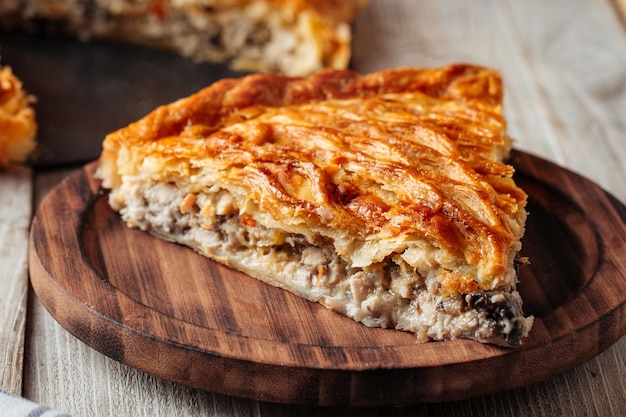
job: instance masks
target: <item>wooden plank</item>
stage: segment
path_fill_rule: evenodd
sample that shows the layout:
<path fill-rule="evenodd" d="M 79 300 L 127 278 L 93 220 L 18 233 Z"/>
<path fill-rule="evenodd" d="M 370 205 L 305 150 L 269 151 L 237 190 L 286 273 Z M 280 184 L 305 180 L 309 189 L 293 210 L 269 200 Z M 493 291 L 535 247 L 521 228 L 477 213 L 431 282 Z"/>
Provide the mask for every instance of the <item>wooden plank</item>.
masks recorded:
<path fill-rule="evenodd" d="M 22 390 L 23 362 L 28 286 L 27 261 L 28 233 L 31 215 L 32 193 L 31 171 L 27 168 L 14 170 L 10 172 L 0 172 L 0 334 L 0 387 L 6 391 L 20 395 Z"/>

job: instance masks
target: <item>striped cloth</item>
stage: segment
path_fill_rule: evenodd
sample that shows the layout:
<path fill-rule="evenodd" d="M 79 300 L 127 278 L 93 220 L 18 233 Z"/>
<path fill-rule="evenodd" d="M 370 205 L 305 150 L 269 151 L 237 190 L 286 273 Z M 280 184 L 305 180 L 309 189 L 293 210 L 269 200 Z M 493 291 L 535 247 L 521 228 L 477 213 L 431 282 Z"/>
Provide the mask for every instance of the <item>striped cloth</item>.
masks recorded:
<path fill-rule="evenodd" d="M 62 413 L 36 403 L 21 397 L 16 396 L 0 389 L 0 417 L 70 417 L 68 414 Z"/>

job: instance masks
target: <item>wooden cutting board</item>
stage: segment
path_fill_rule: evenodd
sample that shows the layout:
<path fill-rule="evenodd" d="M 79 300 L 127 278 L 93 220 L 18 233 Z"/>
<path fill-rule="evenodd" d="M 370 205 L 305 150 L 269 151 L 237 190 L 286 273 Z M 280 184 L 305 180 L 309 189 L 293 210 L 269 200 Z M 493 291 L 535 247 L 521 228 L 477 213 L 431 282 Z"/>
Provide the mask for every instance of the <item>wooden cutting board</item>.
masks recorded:
<path fill-rule="evenodd" d="M 517 168 L 516 180 L 529 193 L 529 216 L 522 255 L 530 257 L 532 264 L 522 267 L 520 290 L 525 301 L 525 311 L 537 317 L 530 335 L 521 348 L 507 349 L 464 340 L 418 344 L 410 333 L 368 328 L 321 307 L 217 264 L 184 247 L 165 242 L 137 230 L 128 229 L 107 205 L 106 196 L 93 176 L 95 162 L 69 176 L 43 200 L 32 224 L 29 260 L 32 285 L 45 307 L 63 327 L 93 348 L 121 362 L 165 379 L 216 392 L 268 401 L 325 405 L 384 405 L 455 400 L 515 388 L 543 380 L 587 361 L 626 334 L 626 207 L 587 179 L 529 154 L 514 152 L 511 163 Z"/>

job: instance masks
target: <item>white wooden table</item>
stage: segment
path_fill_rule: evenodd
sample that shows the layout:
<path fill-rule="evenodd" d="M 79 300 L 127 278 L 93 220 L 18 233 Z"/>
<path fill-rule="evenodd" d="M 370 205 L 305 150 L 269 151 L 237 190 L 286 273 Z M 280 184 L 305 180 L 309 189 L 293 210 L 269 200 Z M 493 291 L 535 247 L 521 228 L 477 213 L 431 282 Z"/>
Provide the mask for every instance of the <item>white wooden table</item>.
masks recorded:
<path fill-rule="evenodd" d="M 465 2 L 460 0 L 371 0 L 367 8 L 358 16 L 354 29 L 353 67 L 361 73 L 401 65 L 430 66 L 462 61 L 492 66 L 502 71 L 505 82 L 505 111 L 516 147 L 560 164 L 594 181 L 626 203 L 626 13 L 626 0 L 502 0 Z M 41 305 L 28 286 L 27 237 L 31 214 L 44 194 L 74 167 L 59 170 L 39 172 L 27 169 L 0 175 L 0 388 L 77 416 L 173 416 L 177 415 L 250 416 L 332 415 L 387 416 L 429 415 L 434 416 L 626 416 L 626 337 L 587 363 L 552 379 L 513 391 L 459 402 L 386 409 L 333 409 L 272 404 L 198 391 L 153 377 L 120 364 L 87 347 L 60 327 Z"/>

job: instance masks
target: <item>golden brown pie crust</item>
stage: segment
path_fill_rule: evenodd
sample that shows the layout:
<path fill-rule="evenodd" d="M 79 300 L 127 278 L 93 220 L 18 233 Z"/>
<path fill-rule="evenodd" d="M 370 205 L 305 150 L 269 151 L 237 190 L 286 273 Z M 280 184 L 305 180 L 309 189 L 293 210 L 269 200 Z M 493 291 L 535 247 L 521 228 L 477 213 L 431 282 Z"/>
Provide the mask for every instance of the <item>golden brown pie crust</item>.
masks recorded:
<path fill-rule="evenodd" d="M 118 189 L 127 181 L 171 183 L 188 194 L 178 207 L 183 214 L 192 210 L 203 190 L 216 186 L 232 194 L 242 227 L 263 227 L 300 237 L 316 247 L 330 248 L 350 267 L 384 271 L 387 265 L 411 269 L 422 281 L 434 276 L 436 284 L 420 283 L 438 297 L 455 297 L 470 306 L 475 295 L 492 291 L 514 292 L 517 280 L 514 264 L 524 230 L 526 195 L 512 180 L 514 169 L 503 162 L 511 147 L 502 110 L 502 80 L 497 70 L 461 64 L 438 68 L 398 68 L 362 75 L 346 70 L 326 70 L 306 78 L 264 74 L 220 81 L 193 95 L 158 109 L 137 122 L 106 137 L 98 171 L 105 188 Z M 215 223 L 215 208 L 201 205 L 195 208 L 207 219 L 207 229 Z M 130 197 L 113 192 L 114 205 L 119 210 Z M 327 272 L 321 265 L 316 273 L 322 277 Z M 526 334 L 530 321 L 521 331 Z"/>

